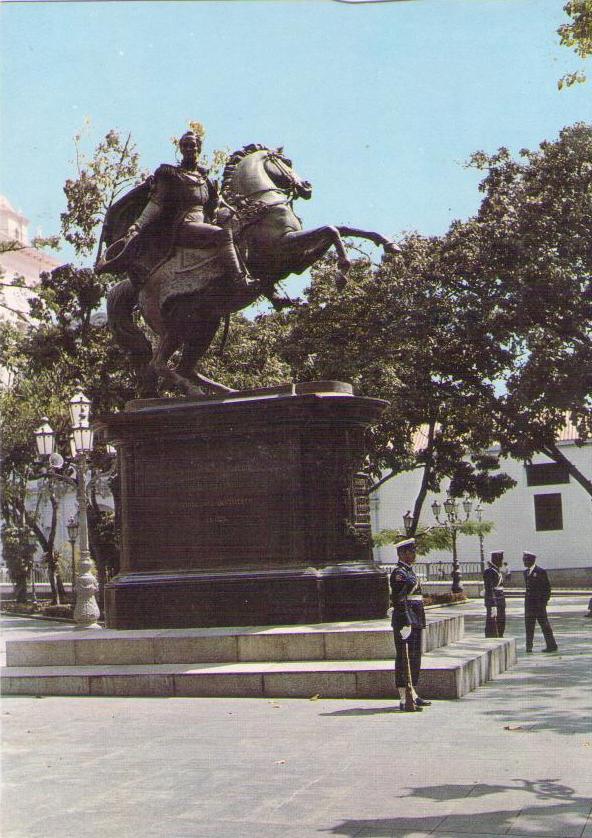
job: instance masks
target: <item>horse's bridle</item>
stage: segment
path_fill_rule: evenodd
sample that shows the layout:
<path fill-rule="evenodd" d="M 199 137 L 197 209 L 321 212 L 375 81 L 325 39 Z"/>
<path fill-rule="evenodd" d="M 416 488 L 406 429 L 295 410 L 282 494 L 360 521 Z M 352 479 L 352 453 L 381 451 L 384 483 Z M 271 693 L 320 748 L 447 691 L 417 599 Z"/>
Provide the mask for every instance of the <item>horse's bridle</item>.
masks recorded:
<path fill-rule="evenodd" d="M 275 185 L 272 187 L 261 189 L 248 194 L 239 196 L 244 200 L 272 192 L 280 192 L 286 195 L 286 199 L 270 206 L 275 206 L 286 203 L 290 203 L 297 195 L 297 182 L 290 168 L 291 162 L 277 152 L 269 151 L 264 158 L 264 162 L 270 161 L 275 164 L 286 177 L 290 183 L 289 187 L 284 188 Z"/>

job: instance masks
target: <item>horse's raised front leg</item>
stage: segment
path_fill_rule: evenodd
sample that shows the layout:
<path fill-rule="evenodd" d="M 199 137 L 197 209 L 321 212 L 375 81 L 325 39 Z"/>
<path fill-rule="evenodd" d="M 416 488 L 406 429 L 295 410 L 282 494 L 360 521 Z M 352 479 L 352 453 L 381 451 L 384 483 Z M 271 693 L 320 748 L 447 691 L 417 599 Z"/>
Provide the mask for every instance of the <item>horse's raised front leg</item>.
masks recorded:
<path fill-rule="evenodd" d="M 349 259 L 338 228 L 328 225 L 310 230 L 292 231 L 285 234 L 280 240 L 280 249 L 287 248 L 290 255 L 294 261 L 299 262 L 299 273 L 311 266 L 327 252 L 331 246 L 335 247 L 337 253 L 340 276 L 337 282 L 338 287 L 344 287 L 351 264 Z"/>

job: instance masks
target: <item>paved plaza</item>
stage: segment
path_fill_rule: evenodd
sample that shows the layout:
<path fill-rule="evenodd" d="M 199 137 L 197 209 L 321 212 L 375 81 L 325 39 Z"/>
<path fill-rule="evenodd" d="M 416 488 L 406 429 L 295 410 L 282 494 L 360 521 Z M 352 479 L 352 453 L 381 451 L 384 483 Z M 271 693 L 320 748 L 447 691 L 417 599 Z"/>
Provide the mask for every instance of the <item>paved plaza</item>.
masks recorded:
<path fill-rule="evenodd" d="M 350 838 L 486 836 L 552 836 L 556 838 L 592 838 L 592 757 L 591 668 L 592 619 L 585 617 L 588 596 L 553 597 L 549 611 L 561 654 L 541 655 L 542 637 L 535 635 L 535 654 L 525 656 L 521 599 L 510 599 L 507 634 L 518 637 L 518 663 L 512 669 L 460 700 L 436 702 L 420 714 L 401 714 L 395 700 L 142 698 L 44 697 L 4 697 L 1 704 L 3 812 L 3 838 L 99 838 L 208 836 L 212 838 L 300 838 L 339 836 Z M 72 629 L 69 625 L 10 617 L 3 618 L 3 640 Z M 484 616 L 482 602 L 462 604 L 467 634 L 482 632 Z"/>

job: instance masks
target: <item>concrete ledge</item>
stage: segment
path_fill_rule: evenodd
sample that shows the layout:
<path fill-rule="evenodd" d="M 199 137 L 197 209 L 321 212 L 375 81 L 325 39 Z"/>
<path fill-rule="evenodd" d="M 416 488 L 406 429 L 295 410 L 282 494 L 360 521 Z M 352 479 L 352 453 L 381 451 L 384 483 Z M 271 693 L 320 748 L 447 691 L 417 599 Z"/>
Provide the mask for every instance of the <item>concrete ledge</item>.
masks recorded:
<path fill-rule="evenodd" d="M 392 658 L 385 660 L 374 660 L 207 663 L 191 666 L 180 664 L 140 665 L 110 665 L 45 667 L 6 667 L 2 672 L 3 694 L 8 695 L 193 696 L 301 697 L 306 698 L 317 695 L 329 698 L 397 698 L 394 682 L 394 664 Z M 497 639 L 474 638 L 454 643 L 445 649 L 425 654 L 419 686 L 424 697 L 440 699 L 459 698 L 504 670 L 516 660 L 515 639 Z"/>
<path fill-rule="evenodd" d="M 7 666 L 30 667 L 105 665 L 130 665 L 182 663 L 222 662 L 388 659 L 394 657 L 394 640 L 388 620 L 330 623 L 306 626 L 247 628 L 217 628 L 120 631 L 116 630 L 63 632 L 40 639 L 7 640 L 6 644 Z M 427 615 L 427 627 L 424 633 L 424 651 L 430 651 L 459 640 L 464 633 L 464 618 L 461 614 L 443 615 L 438 611 Z"/>

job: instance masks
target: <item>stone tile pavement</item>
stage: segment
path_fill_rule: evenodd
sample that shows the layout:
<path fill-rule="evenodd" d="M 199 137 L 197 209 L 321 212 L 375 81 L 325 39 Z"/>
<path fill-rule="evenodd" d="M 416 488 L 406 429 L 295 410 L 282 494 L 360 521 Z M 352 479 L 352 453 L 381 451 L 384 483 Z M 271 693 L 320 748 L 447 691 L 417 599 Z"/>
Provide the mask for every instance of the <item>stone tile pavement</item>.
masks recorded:
<path fill-rule="evenodd" d="M 4 697 L 0 709 L 2 733 L 3 838 L 113 838 L 184 838 L 188 836 L 215 838 L 399 838 L 487 838 L 501 835 L 558 838 L 592 838 L 592 718 L 590 703 L 592 620 L 584 616 L 589 596 L 552 599 L 550 614 L 560 647 L 559 656 L 525 655 L 520 600 L 510 601 L 507 633 L 519 637 L 517 666 L 459 701 L 440 701 L 420 714 L 402 714 L 391 700 L 350 700 L 34 697 Z M 5 618 L 3 638 L 55 631 L 55 624 Z M 469 633 L 483 631 L 483 606 L 477 601 L 461 606 Z"/>

